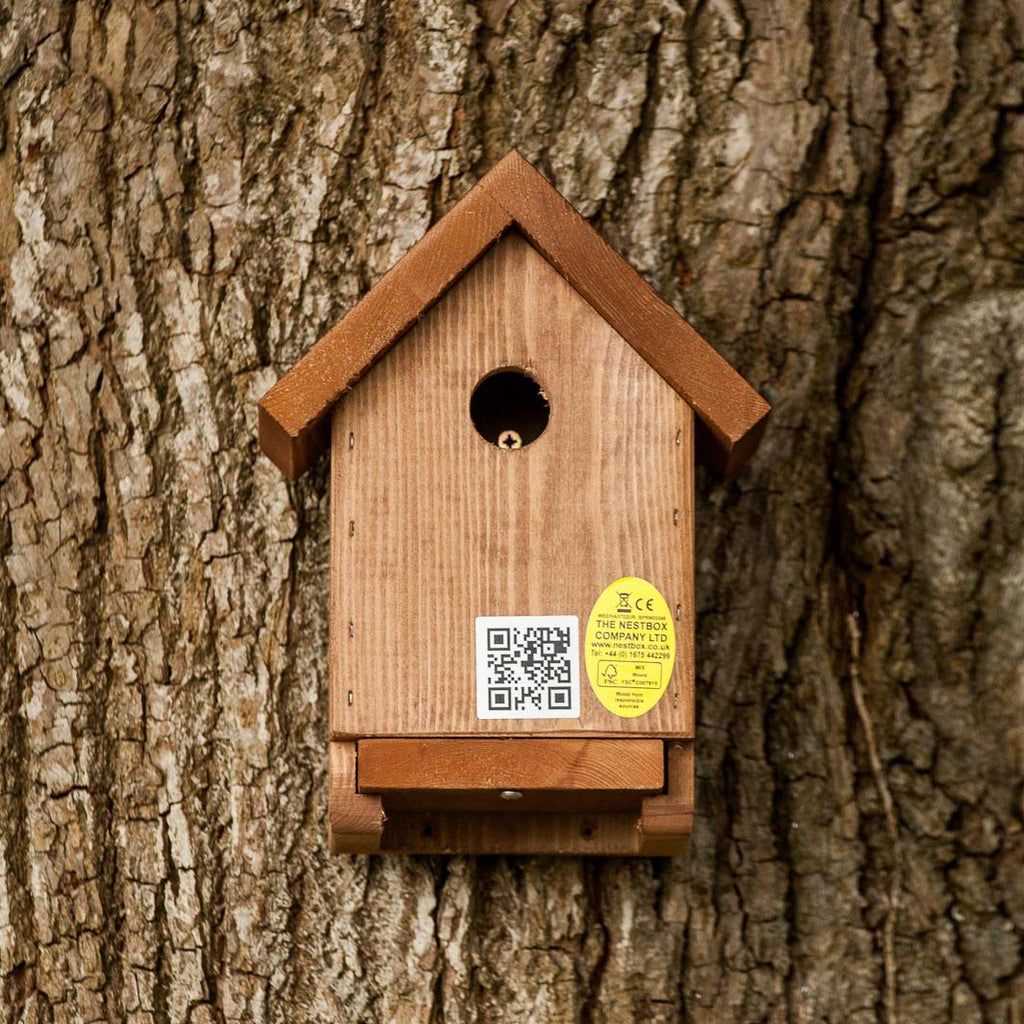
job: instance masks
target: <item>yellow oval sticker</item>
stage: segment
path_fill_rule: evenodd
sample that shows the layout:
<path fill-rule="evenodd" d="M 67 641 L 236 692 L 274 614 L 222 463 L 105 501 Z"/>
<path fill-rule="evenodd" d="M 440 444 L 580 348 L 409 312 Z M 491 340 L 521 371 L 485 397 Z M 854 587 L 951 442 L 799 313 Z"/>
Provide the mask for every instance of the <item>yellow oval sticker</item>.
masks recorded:
<path fill-rule="evenodd" d="M 668 605 L 661 593 L 648 581 L 634 577 L 627 577 L 610 584 L 598 598 L 590 614 L 585 637 L 585 663 L 592 689 L 604 707 L 619 717 L 635 717 L 646 713 L 654 707 L 665 691 L 674 668 L 675 650 L 674 627 Z"/>

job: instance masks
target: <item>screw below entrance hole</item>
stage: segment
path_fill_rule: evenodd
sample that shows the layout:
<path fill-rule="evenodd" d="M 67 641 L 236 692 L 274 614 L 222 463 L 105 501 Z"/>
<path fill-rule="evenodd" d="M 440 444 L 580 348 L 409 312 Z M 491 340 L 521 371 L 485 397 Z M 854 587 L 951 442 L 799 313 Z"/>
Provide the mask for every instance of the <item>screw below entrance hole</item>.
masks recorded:
<path fill-rule="evenodd" d="M 499 795 L 501 800 L 510 801 L 515 801 L 521 799 L 523 795 L 521 791 L 513 790 L 502 790 Z"/>
<path fill-rule="evenodd" d="M 523 447 L 522 439 L 519 433 L 513 430 L 505 430 L 500 433 L 498 440 L 498 446 L 504 449 L 509 450 L 518 449 Z"/>

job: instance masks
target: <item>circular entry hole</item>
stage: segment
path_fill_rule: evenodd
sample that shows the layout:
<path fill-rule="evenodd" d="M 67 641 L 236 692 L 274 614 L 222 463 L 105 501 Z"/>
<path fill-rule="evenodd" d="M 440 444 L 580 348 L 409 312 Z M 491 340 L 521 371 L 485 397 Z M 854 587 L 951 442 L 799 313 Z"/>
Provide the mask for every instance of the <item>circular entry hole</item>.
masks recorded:
<path fill-rule="evenodd" d="M 505 450 L 511 450 L 528 445 L 541 435 L 548 424 L 550 407 L 539 383 L 523 371 L 515 369 L 503 369 L 488 374 L 476 386 L 470 399 L 470 415 L 477 432 L 487 441 Z"/>

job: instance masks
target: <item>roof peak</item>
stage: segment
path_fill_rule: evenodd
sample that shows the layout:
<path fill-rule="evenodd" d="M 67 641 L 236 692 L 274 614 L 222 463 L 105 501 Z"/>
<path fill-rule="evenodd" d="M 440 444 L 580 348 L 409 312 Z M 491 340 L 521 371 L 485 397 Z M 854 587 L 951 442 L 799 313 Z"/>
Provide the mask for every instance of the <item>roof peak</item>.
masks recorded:
<path fill-rule="evenodd" d="M 583 218 L 530 163 L 513 148 L 382 277 L 380 281 L 265 394 L 259 403 L 259 435 L 261 450 L 292 479 L 297 479 L 329 444 L 329 410 L 392 345 L 506 232 L 516 229 L 695 411 L 698 420 L 697 447 L 702 460 L 727 477 L 734 475 L 757 447 L 770 409 L 766 402 Z"/>

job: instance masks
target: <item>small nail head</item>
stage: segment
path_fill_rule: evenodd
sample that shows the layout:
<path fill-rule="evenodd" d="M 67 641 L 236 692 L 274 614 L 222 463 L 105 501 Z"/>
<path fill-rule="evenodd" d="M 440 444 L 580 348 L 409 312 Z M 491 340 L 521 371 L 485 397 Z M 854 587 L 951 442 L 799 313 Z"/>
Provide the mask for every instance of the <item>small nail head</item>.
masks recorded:
<path fill-rule="evenodd" d="M 502 790 L 499 795 L 502 800 L 509 801 L 516 801 L 522 798 L 523 794 L 521 791 L 513 790 Z"/>

